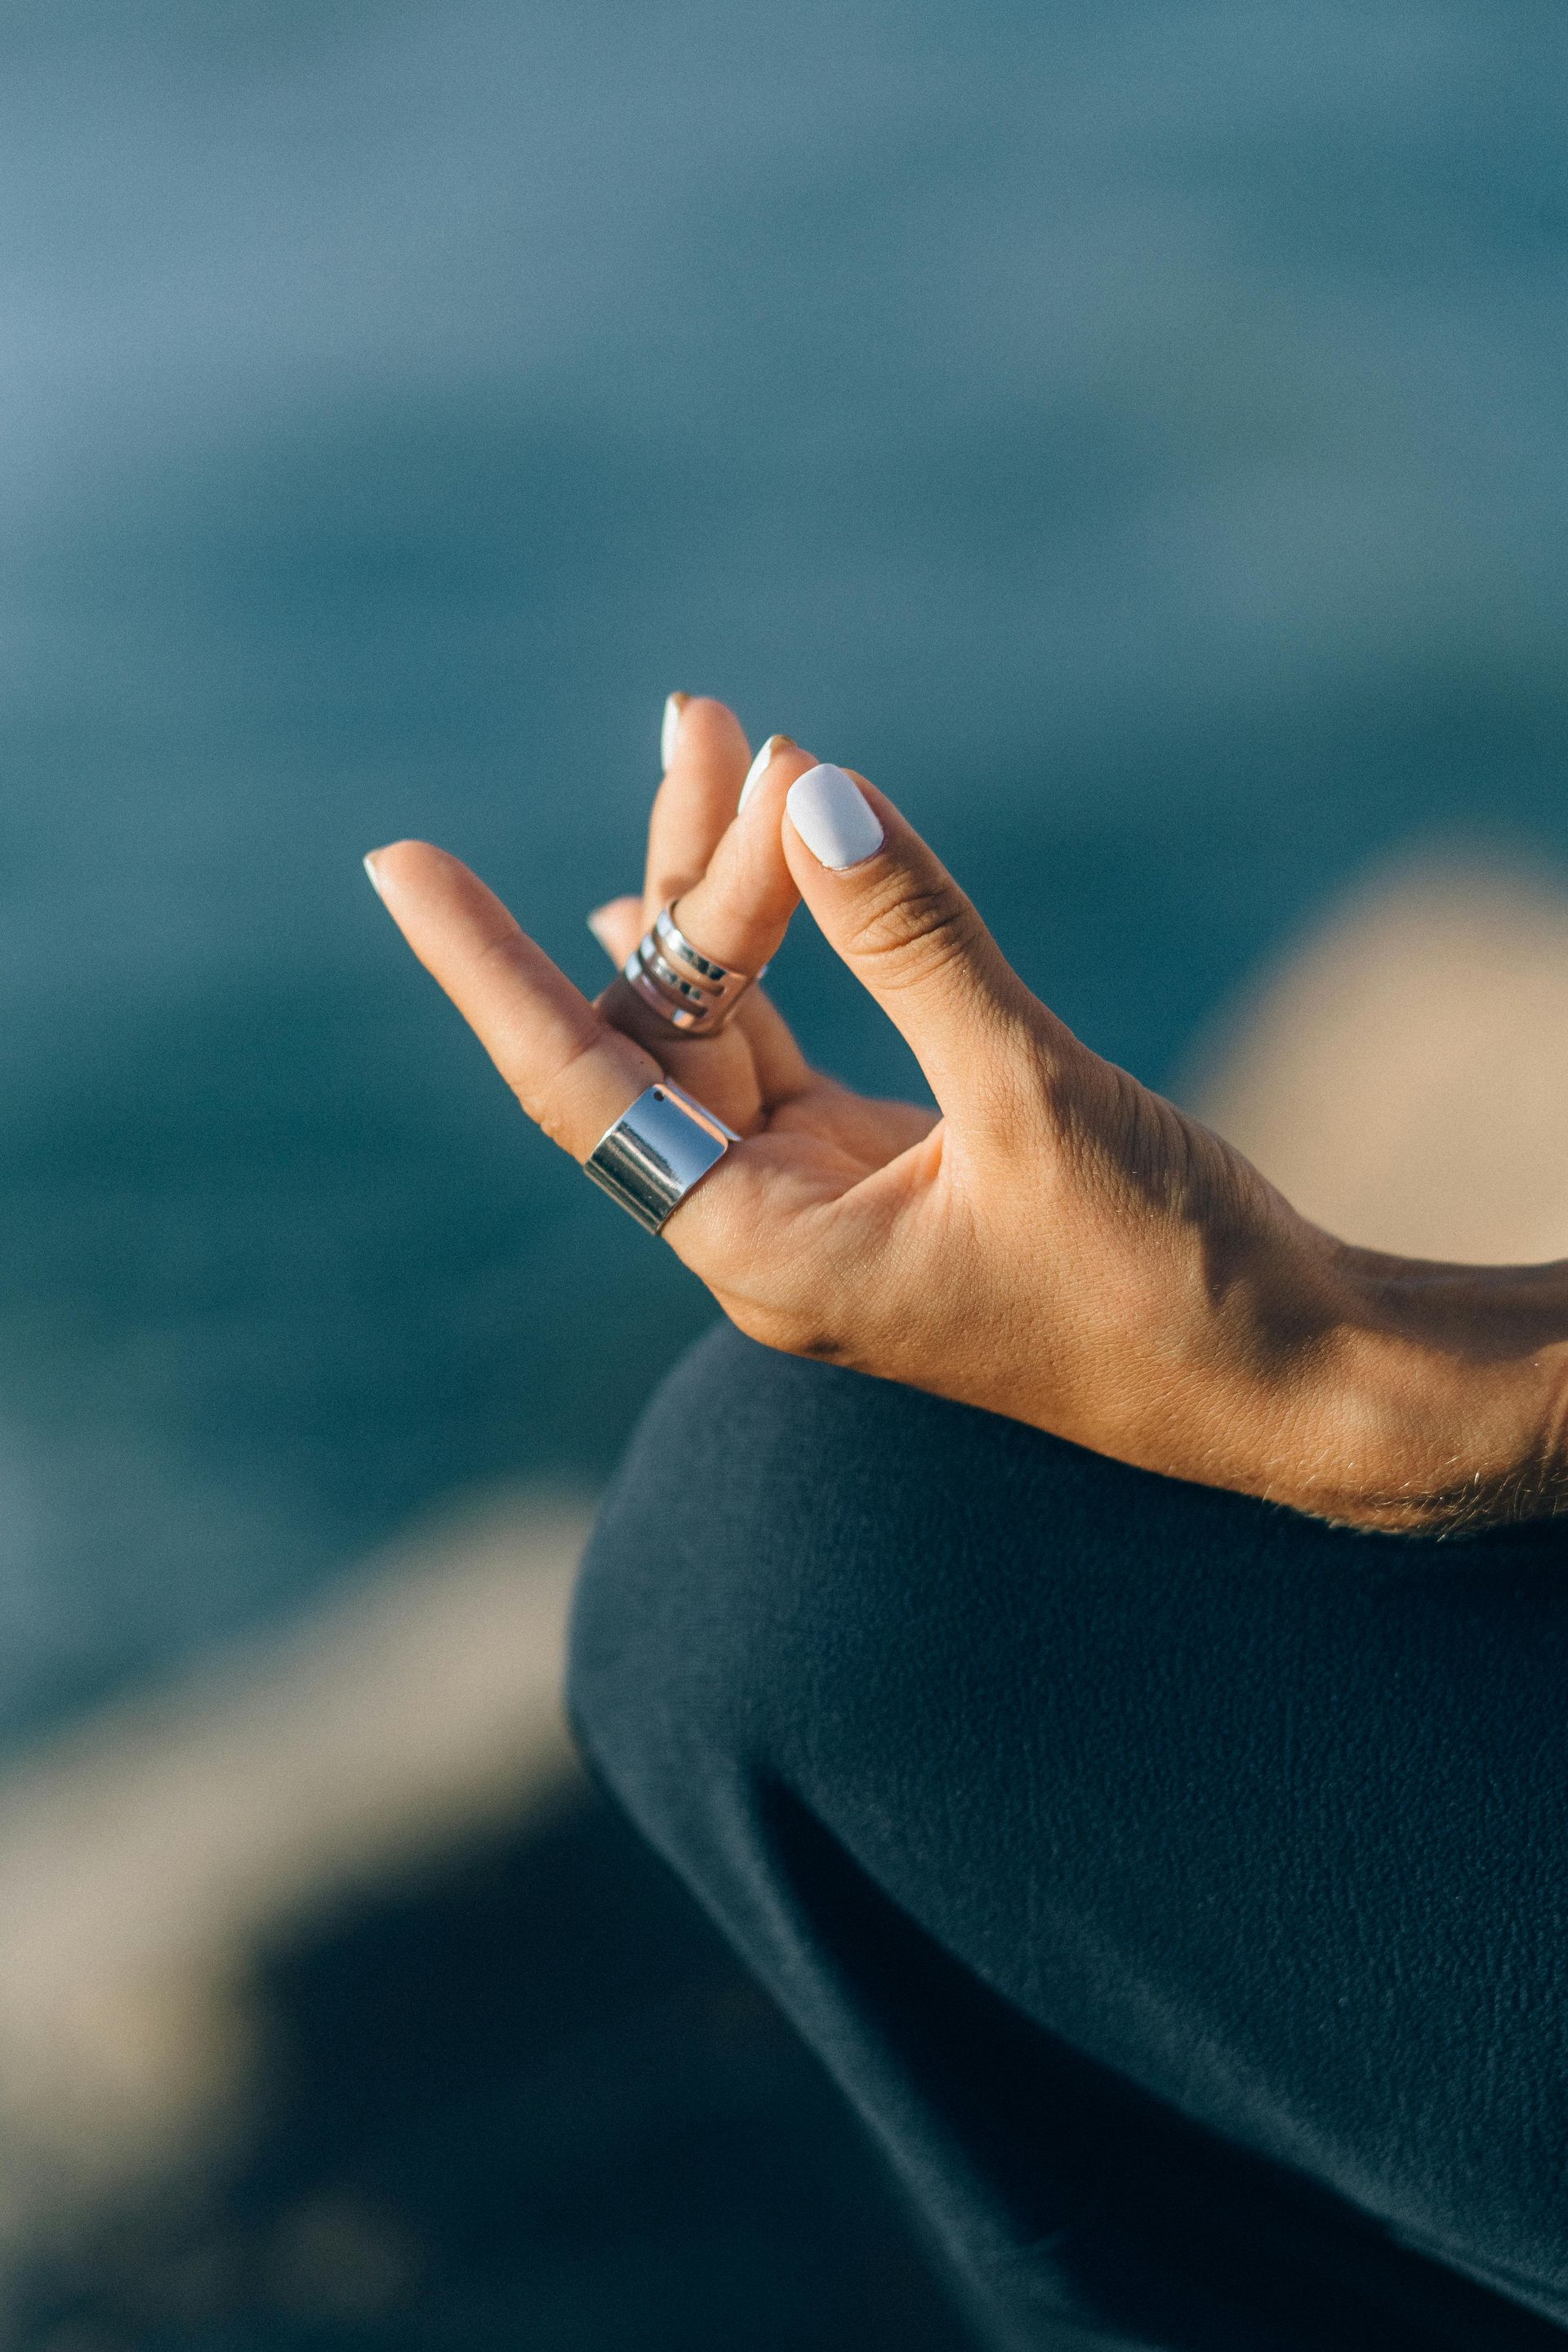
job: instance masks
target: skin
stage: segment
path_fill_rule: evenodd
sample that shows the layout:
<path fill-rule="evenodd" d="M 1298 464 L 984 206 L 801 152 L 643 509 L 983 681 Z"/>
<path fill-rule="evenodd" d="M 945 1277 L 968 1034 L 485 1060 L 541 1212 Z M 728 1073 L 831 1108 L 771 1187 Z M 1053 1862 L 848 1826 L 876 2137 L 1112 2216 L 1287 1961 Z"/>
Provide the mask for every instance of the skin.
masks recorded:
<path fill-rule="evenodd" d="M 719 1038 L 681 1041 L 618 978 L 590 1005 L 468 869 L 431 845 L 401 841 L 366 860 L 379 892 L 409 944 L 472 1026 L 530 1118 L 577 1160 L 661 1072 L 711 1108 L 744 1138 L 668 1220 L 663 1236 L 742 1329 L 766 1345 L 847 1365 L 1007 1415 L 1149 1470 L 1268 1498 L 1342 1525 L 1390 1531 L 1455 1531 L 1568 1509 L 1568 1264 L 1499 1270 L 1408 1261 L 1352 1247 L 1309 1223 L 1226 1142 L 1085 1047 L 1013 973 L 968 899 L 882 793 L 858 778 L 884 830 L 882 849 L 841 873 L 821 866 L 787 817 L 786 793 L 816 757 L 780 738 L 762 782 L 737 813 L 751 747 L 722 704 L 684 697 L 677 745 L 653 809 L 644 891 L 595 911 L 595 931 L 617 964 L 669 899 L 687 935 L 718 960 L 752 971 L 774 954 L 801 900 L 852 974 L 875 998 L 914 1050 L 941 1111 L 857 1096 L 810 1067 L 775 1007 L 754 988 Z"/>

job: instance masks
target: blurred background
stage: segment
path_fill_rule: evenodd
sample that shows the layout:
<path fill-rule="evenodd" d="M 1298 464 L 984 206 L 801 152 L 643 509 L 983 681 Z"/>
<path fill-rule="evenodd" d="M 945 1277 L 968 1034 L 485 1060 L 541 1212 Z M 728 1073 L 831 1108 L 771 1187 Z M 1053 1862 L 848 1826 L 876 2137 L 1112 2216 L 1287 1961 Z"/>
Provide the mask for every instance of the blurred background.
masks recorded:
<path fill-rule="evenodd" d="M 1097 1048 L 1206 1108 L 1312 1209 L 1361 1238 L 1506 1258 L 1567 1249 L 1568 1051 L 1564 17 L 1547 1 L 1022 5 L 981 0 L 0 0 L 0 2342 L 80 2352 L 149 2347 L 513 2346 L 533 2352 L 952 2347 L 963 2341 L 888 2189 L 826 2085 L 673 1886 L 575 1775 L 552 1698 L 563 1595 L 589 1511 L 650 1382 L 710 1315 L 703 1294 L 533 1134 L 373 899 L 362 852 L 415 831 L 468 857 L 585 987 L 603 981 L 584 910 L 636 881 L 666 692 L 710 691 L 889 788 L 972 889 L 1026 976 Z M 879 1088 L 912 1083 L 889 1031 L 804 933 L 777 965 L 775 989 L 819 1060 Z"/>

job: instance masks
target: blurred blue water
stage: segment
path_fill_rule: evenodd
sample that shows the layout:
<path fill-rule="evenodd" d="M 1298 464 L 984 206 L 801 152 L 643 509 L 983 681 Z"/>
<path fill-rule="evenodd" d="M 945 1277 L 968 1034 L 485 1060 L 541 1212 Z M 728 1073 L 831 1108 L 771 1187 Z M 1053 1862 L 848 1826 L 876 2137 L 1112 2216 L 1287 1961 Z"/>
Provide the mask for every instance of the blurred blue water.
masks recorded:
<path fill-rule="evenodd" d="M 418 830 L 468 856 L 585 984 L 600 977 L 582 912 L 635 876 L 664 693 L 699 688 L 878 777 L 937 839 L 1029 976 L 1093 1042 L 1158 1083 L 1224 992 L 1368 856 L 1438 831 L 1502 829 L 1542 859 L 1564 855 L 1564 16 L 1550 5 L 963 5 L 963 0 L 804 0 L 771 10 L 589 0 L 17 0 L 0 7 L 0 1722 L 16 1727 L 300 1593 L 421 1502 L 493 1474 L 598 1475 L 654 1372 L 708 1313 L 691 1283 L 530 1132 L 363 886 L 363 848 Z M 883 1086 L 908 1076 L 879 1021 L 804 937 L 780 962 L 776 987 L 822 1059 Z"/>

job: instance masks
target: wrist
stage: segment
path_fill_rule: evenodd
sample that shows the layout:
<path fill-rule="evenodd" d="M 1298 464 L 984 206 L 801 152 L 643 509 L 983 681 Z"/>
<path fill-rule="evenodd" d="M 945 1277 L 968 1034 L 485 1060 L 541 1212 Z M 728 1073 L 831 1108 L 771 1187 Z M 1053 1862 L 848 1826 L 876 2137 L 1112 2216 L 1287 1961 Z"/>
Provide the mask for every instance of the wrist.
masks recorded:
<path fill-rule="evenodd" d="M 1459 1533 L 1568 1510 L 1568 1286 L 1562 1268 L 1490 1269 L 1404 1261 L 1347 1249 L 1339 1254 L 1340 1316 L 1319 1358 L 1318 1447 L 1302 1507 L 1343 1523 L 1394 1532 Z"/>

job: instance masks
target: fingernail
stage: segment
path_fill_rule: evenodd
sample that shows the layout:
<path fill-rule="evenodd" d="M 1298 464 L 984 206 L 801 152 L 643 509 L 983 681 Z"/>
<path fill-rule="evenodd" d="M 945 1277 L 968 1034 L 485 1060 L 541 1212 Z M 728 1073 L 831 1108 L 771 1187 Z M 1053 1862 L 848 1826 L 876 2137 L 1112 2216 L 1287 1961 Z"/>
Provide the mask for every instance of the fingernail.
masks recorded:
<path fill-rule="evenodd" d="M 605 920 L 611 902 L 606 902 L 605 906 L 591 910 L 585 918 L 586 925 L 598 943 L 607 954 L 615 955 L 607 925 Z"/>
<path fill-rule="evenodd" d="M 816 858 L 829 870 L 840 871 L 864 861 L 880 848 L 885 838 L 879 821 L 851 776 L 836 765 L 818 764 L 795 780 L 787 795 L 786 809 L 795 829 Z"/>
<path fill-rule="evenodd" d="M 776 752 L 784 748 L 793 748 L 793 739 L 782 734 L 774 734 L 770 736 L 758 751 L 747 772 L 739 799 L 738 811 L 743 811 L 754 791 L 763 779 Z"/>
<path fill-rule="evenodd" d="M 377 874 L 374 861 L 376 853 L 365 854 L 363 863 L 368 877 L 378 897 L 382 896 L 381 885 Z"/>
<path fill-rule="evenodd" d="M 689 696 L 684 693 L 675 692 L 668 696 L 665 704 L 661 729 L 660 751 L 662 768 L 667 772 L 673 761 L 677 750 L 682 716 Z"/>

